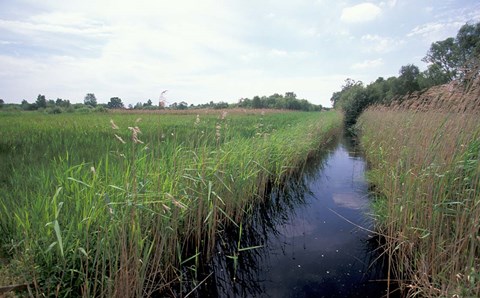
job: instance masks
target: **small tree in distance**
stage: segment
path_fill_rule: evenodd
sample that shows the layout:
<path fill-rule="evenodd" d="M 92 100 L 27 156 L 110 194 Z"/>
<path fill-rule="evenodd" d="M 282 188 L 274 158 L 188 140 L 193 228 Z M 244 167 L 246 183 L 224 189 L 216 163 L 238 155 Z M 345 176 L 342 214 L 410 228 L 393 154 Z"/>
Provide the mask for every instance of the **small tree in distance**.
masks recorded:
<path fill-rule="evenodd" d="M 123 104 L 121 99 L 118 97 L 112 97 L 108 103 L 107 102 L 107 107 L 111 109 L 113 109 L 124 108 L 124 104 Z"/>
<path fill-rule="evenodd" d="M 36 101 L 36 104 L 38 108 L 46 108 L 47 104 L 47 103 L 46 99 L 44 95 L 39 94 Z"/>
<path fill-rule="evenodd" d="M 94 94 L 92 93 L 87 93 L 84 100 L 84 104 L 92 107 L 96 107 L 97 105 L 97 100 Z"/>

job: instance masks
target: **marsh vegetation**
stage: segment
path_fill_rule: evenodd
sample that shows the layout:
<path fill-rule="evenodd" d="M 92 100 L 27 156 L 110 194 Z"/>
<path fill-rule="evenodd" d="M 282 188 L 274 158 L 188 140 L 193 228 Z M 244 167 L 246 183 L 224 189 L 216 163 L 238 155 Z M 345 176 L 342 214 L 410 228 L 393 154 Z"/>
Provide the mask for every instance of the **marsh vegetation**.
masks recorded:
<path fill-rule="evenodd" d="M 366 156 L 370 164 L 369 180 L 373 185 L 378 197 L 374 205 L 378 231 L 386 237 L 386 249 L 392 271 L 392 279 L 399 280 L 403 291 L 411 296 L 476 297 L 480 296 L 480 161 L 480 122 L 477 114 L 406 111 L 389 111 L 385 109 L 371 108 L 362 114 L 358 123 Z"/>
<path fill-rule="evenodd" d="M 155 292 L 168 293 L 170 287 L 184 278 L 181 265 L 198 257 L 211 254 L 219 234 L 229 226 L 238 227 L 238 223 L 261 201 L 267 184 L 276 184 L 295 171 L 311 155 L 331 140 L 341 126 L 341 116 L 338 112 L 312 113 L 283 113 L 245 112 L 229 114 L 224 111 L 212 114 L 156 115 L 106 114 L 74 114 L 46 115 L 29 113 L 0 115 L 1 203 L 0 234 L 3 253 L 11 262 L 2 269 L 8 275 L 17 277 L 17 281 L 32 283 L 35 295 L 58 296 L 147 296 Z"/>

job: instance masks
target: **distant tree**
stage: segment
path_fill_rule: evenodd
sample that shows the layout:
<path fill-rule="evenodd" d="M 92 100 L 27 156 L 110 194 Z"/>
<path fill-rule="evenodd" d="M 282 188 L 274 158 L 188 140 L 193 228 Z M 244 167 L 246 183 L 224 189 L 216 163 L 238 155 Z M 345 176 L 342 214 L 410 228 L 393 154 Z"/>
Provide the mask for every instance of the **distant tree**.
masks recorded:
<path fill-rule="evenodd" d="M 67 108 L 71 106 L 71 104 L 69 100 L 64 100 L 60 98 L 57 98 L 55 102 L 56 106 L 63 107 L 63 108 Z"/>
<path fill-rule="evenodd" d="M 182 101 L 178 104 L 177 109 L 182 110 L 186 110 L 188 107 L 188 103 L 184 101 Z"/>
<path fill-rule="evenodd" d="M 238 107 L 243 108 L 251 108 L 252 106 L 252 101 L 250 99 L 246 98 L 241 98 L 238 103 Z"/>
<path fill-rule="evenodd" d="M 361 113 L 370 103 L 367 91 L 362 82 L 360 81 L 347 80 L 341 92 L 339 100 L 337 106 L 341 108 L 345 114 L 344 121 L 347 127 L 349 127 L 356 123 L 356 119 Z"/>
<path fill-rule="evenodd" d="M 92 93 L 87 93 L 87 94 L 84 99 L 84 104 L 92 107 L 96 107 L 97 105 L 97 100 L 94 94 Z"/>
<path fill-rule="evenodd" d="M 430 87 L 438 85 L 444 84 L 450 81 L 450 76 L 443 72 L 439 65 L 437 64 L 432 64 L 427 67 L 427 70 L 426 70 L 419 74 L 418 81 L 420 89 L 430 88 Z"/>
<path fill-rule="evenodd" d="M 230 105 L 226 102 L 221 101 L 221 102 L 216 103 L 213 108 L 216 109 L 227 109 L 229 106 Z"/>
<path fill-rule="evenodd" d="M 142 105 L 145 107 L 149 107 L 153 105 L 153 103 L 149 98 L 147 102 Z"/>
<path fill-rule="evenodd" d="M 0 109 L 3 108 L 3 107 L 5 103 L 3 99 L 0 99 Z"/>
<path fill-rule="evenodd" d="M 25 100 L 22 100 L 21 104 L 21 108 L 24 110 L 30 111 L 33 110 L 37 110 L 38 108 L 37 104 L 35 103 L 30 104 L 29 102 L 24 99 Z"/>
<path fill-rule="evenodd" d="M 46 99 L 44 95 L 39 94 L 37 97 L 36 104 L 37 108 L 45 108 L 47 107 L 47 103 Z"/>
<path fill-rule="evenodd" d="M 257 109 L 263 108 L 262 102 L 259 96 L 254 96 L 252 100 L 252 108 Z"/>
<path fill-rule="evenodd" d="M 402 66 L 400 70 L 400 72 L 399 70 L 400 75 L 398 78 L 399 87 L 398 94 L 402 95 L 410 93 L 414 91 L 420 90 L 420 87 L 418 83 L 418 78 L 420 74 L 419 68 L 412 64 L 408 64 L 410 65 Z"/>
<path fill-rule="evenodd" d="M 296 98 L 296 94 L 293 92 L 286 92 L 285 95 L 286 98 L 291 98 L 295 99 Z"/>
<path fill-rule="evenodd" d="M 124 104 L 123 104 L 121 99 L 118 97 L 112 97 L 108 103 L 107 102 L 107 107 L 111 109 L 115 109 L 124 108 Z"/>
<path fill-rule="evenodd" d="M 137 102 L 133 108 L 136 109 L 141 109 L 146 106 L 145 105 L 145 104 L 140 103 L 142 102 Z"/>

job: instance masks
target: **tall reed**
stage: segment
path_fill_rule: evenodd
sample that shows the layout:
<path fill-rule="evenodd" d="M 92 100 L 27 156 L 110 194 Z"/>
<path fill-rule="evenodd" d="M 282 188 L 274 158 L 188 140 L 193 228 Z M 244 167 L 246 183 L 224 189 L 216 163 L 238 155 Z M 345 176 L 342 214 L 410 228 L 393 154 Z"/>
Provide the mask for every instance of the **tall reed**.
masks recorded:
<path fill-rule="evenodd" d="M 341 125 L 341 117 L 335 112 L 323 113 L 244 114 L 212 115 L 141 115 L 141 120 L 135 115 L 0 115 L 0 150 L 1 166 L 9 171 L 2 173 L 0 185 L 1 193 L 0 240 L 4 251 L 23 268 L 25 281 L 34 282 L 36 294 L 50 296 L 119 296 L 137 297 L 160 293 L 167 295 L 173 283 L 177 284 L 183 280 L 182 263 L 201 254 L 212 254 L 218 236 L 227 225 L 238 225 L 242 218 L 263 198 L 262 193 L 269 181 L 278 182 L 282 176 L 292 172 L 314 151 L 327 142 Z"/>
<path fill-rule="evenodd" d="M 480 121 L 478 115 L 434 112 L 393 111 L 371 108 L 362 114 L 358 123 L 361 139 L 370 167 L 368 176 L 377 193 L 376 209 L 378 228 L 385 234 L 387 242 L 386 247 L 395 276 L 391 279 L 398 279 L 409 296 L 448 297 L 480 297 Z"/>

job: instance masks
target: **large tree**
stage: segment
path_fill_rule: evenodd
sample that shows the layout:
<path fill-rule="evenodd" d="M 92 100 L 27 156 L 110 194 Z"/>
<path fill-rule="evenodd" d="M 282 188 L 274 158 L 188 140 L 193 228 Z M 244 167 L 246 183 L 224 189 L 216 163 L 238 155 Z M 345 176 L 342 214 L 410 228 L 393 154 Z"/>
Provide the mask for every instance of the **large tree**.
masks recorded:
<path fill-rule="evenodd" d="M 450 80 L 454 79 L 457 73 L 458 63 L 458 54 L 459 50 L 454 38 L 450 37 L 442 41 L 433 42 L 427 54 L 422 60 L 425 62 L 435 66 L 436 69 L 441 69 L 444 74 Z"/>
<path fill-rule="evenodd" d="M 480 57 L 480 23 L 474 24 L 469 24 L 467 23 L 460 28 L 455 38 L 451 37 L 441 41 L 433 42 L 427 54 L 423 59 L 423 61 L 429 63 L 429 68 L 431 67 L 431 74 L 437 79 L 446 77 L 450 81 L 456 78 L 464 76 L 472 70 L 478 68 Z M 443 73 L 439 75 L 438 70 Z"/>
<path fill-rule="evenodd" d="M 464 64 L 468 62 L 471 59 L 475 57 L 479 58 L 480 52 L 480 23 L 474 24 L 476 25 L 471 24 L 467 24 L 463 25 L 457 34 L 456 38 L 456 42 L 458 46 L 458 51 L 459 58 L 458 56 L 459 63 Z"/>

